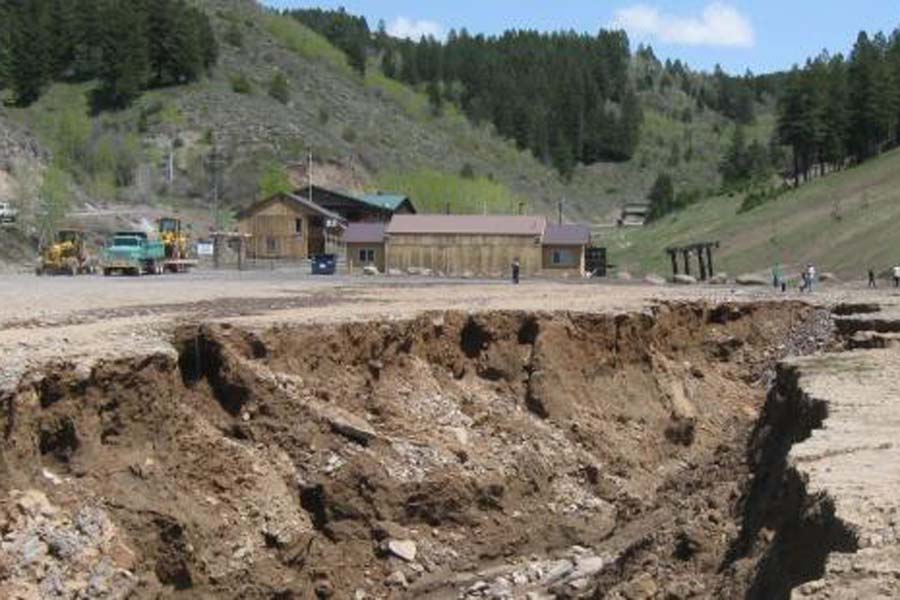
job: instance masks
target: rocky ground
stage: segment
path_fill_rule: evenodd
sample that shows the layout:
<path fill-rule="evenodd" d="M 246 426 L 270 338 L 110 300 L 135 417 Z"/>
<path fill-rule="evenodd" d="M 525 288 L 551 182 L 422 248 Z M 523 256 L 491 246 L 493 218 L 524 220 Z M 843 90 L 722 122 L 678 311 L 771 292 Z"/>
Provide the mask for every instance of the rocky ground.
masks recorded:
<path fill-rule="evenodd" d="M 755 291 L 530 282 L 520 288 L 488 283 L 320 281 L 260 273 L 146 280 L 62 279 L 21 287 L 0 302 L 0 347 L 6 348 L 0 415 L 0 596 L 15 598 L 203 597 L 266 598 L 644 598 L 833 596 L 841 588 L 892 594 L 892 507 L 883 503 L 890 482 L 860 497 L 860 469 L 891 460 L 889 402 L 828 414 L 851 420 L 824 430 L 841 439 L 859 413 L 882 429 L 872 456 L 838 471 L 825 463 L 862 453 L 816 449 L 806 461 L 801 440 L 826 418 L 802 407 L 841 399 L 839 380 L 877 384 L 890 378 L 886 361 L 865 369 L 839 351 L 846 344 L 891 345 L 891 327 L 858 315 L 860 304 L 891 305 L 891 295 L 862 297 L 849 287 L 817 296 L 821 307 Z M 889 361 L 891 350 L 867 350 L 866 360 Z M 814 389 L 811 364 L 832 378 Z M 788 357 L 814 354 L 818 357 L 783 363 Z M 836 337 L 831 312 L 840 313 Z"/>

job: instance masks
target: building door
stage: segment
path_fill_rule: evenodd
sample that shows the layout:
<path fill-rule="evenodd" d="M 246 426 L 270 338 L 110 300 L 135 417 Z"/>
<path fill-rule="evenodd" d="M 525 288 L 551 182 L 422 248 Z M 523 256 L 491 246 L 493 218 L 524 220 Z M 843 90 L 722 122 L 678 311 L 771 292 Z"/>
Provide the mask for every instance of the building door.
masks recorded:
<path fill-rule="evenodd" d="M 323 217 L 317 216 L 309 218 L 308 223 L 309 227 L 308 236 L 308 251 L 310 256 L 317 254 L 322 254 L 326 252 L 326 242 L 325 221 Z"/>

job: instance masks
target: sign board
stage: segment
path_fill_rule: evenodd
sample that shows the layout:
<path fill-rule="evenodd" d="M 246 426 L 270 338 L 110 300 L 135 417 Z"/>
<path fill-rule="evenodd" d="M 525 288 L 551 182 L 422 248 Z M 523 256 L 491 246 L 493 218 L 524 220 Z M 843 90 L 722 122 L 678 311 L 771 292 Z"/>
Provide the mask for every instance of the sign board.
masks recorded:
<path fill-rule="evenodd" d="M 199 242 L 197 245 L 197 252 L 198 256 L 213 256 L 214 252 L 214 244 L 207 242 Z"/>

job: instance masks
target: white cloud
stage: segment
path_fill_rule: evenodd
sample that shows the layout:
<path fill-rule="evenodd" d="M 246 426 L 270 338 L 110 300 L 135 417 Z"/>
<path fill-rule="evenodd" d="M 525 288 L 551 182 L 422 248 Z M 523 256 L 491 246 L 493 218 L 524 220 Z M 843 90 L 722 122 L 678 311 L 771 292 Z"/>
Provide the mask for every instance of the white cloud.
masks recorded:
<path fill-rule="evenodd" d="M 393 20 L 387 27 L 387 31 L 392 37 L 417 40 L 424 36 L 426 37 L 430 36 L 440 39 L 444 37 L 444 30 L 441 24 L 432 21 L 424 20 L 415 20 L 400 16 Z"/>
<path fill-rule="evenodd" d="M 707 5 L 699 16 L 683 16 L 664 13 L 654 7 L 644 4 L 640 4 L 617 10 L 612 25 L 625 30 L 636 37 L 655 38 L 666 43 L 699 46 L 724 46 L 749 48 L 755 46 L 755 33 L 751 22 L 735 8 L 726 4 L 715 2 Z"/>

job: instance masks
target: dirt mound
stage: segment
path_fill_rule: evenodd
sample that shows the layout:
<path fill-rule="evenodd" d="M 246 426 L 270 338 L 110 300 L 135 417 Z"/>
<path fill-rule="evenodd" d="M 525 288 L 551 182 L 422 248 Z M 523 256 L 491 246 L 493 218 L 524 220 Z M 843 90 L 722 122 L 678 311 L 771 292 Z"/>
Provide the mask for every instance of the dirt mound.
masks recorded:
<path fill-rule="evenodd" d="M 240 598 L 375 597 L 522 597 L 528 592 L 558 596 L 683 597 L 741 591 L 742 579 L 727 581 L 717 571 L 738 532 L 738 501 L 750 470 L 744 452 L 776 360 L 788 353 L 821 346 L 829 334 L 820 312 L 796 303 L 747 305 L 672 304 L 635 314 L 439 313 L 412 320 L 323 326 L 281 326 L 256 333 L 218 324 L 181 332 L 178 358 L 161 354 L 141 360 L 97 365 L 89 374 L 63 365 L 31 377 L 0 404 L 2 491 L 39 489 L 64 516 L 95 509 L 106 514 L 133 561 L 121 569 L 139 598 L 164 593 Z M 0 591 L 43 585 L 42 575 L 23 568 L 20 554 L 15 565 L 0 565 Z M 95 554 L 114 565 L 117 550 L 101 545 Z M 3 535 L 22 535 L 23 525 L 8 519 Z"/>

